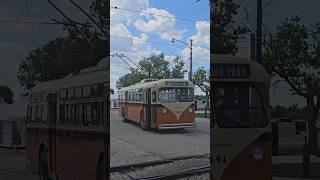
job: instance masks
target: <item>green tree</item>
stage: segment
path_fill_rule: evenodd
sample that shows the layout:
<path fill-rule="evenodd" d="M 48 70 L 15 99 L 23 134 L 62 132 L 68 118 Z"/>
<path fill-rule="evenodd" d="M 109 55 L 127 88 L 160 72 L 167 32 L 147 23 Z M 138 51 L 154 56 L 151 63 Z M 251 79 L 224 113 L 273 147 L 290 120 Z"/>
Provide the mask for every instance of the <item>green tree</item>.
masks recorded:
<path fill-rule="evenodd" d="M 13 102 L 13 95 L 14 95 L 11 89 L 10 88 L 6 86 L 1 86 L 0 84 L 0 102 L 1 100 L 1 99 L 8 104 L 12 104 Z"/>
<path fill-rule="evenodd" d="M 184 74 L 188 71 L 184 69 L 184 67 L 185 63 L 182 61 L 178 59 L 180 58 L 176 57 L 173 61 L 173 65 L 174 63 L 171 73 L 171 78 L 184 78 Z"/>
<path fill-rule="evenodd" d="M 110 94 L 114 94 L 114 89 L 110 88 Z"/>
<path fill-rule="evenodd" d="M 201 68 L 197 69 L 193 76 L 192 81 L 194 84 L 195 85 L 197 86 L 205 93 L 206 101 L 207 102 L 209 102 L 210 82 L 210 71 L 206 71 L 202 66 Z M 205 117 L 207 117 L 207 115 L 208 103 L 207 104 L 205 108 Z"/>
<path fill-rule="evenodd" d="M 67 21 L 61 22 L 63 29 L 67 31 L 68 35 L 48 42 L 45 44 L 29 52 L 28 56 L 20 63 L 17 76 L 19 82 L 27 91 L 40 82 L 61 78 L 71 73 L 75 73 L 83 68 L 96 65 L 99 60 L 109 55 L 108 48 L 109 41 L 108 30 L 108 14 L 107 6 L 110 4 L 105 0 L 96 0 L 91 4 L 90 11 L 90 17 L 98 23 L 98 28 L 90 22 L 91 26 L 84 26 L 73 23 Z"/>
<path fill-rule="evenodd" d="M 233 55 L 237 53 L 238 49 L 237 44 L 239 38 L 243 35 L 249 31 L 244 25 L 238 25 L 235 20 L 235 17 L 238 15 L 240 6 L 238 1 L 230 0 L 210 0 L 211 8 L 211 12 L 210 16 L 211 22 L 210 27 L 211 31 L 210 42 L 210 49 L 211 54 L 231 54 Z"/>
<path fill-rule="evenodd" d="M 159 79 L 170 78 L 183 78 L 186 71 L 184 68 L 184 62 L 177 57 L 173 60 L 173 66 L 174 67 L 170 68 L 170 62 L 166 61 L 163 54 L 159 54 L 161 55 L 153 55 L 148 58 L 145 58 L 139 61 L 138 65 L 140 68 L 131 69 L 130 73 L 127 74 L 119 78 L 120 79 L 116 82 L 116 86 L 119 90 L 120 88 L 129 86 L 141 81 L 142 79 L 149 78 Z"/>
<path fill-rule="evenodd" d="M 295 16 L 286 19 L 281 25 L 277 27 L 274 33 L 270 33 L 266 41 L 265 48 L 266 48 L 263 59 L 263 63 L 266 68 L 272 75 L 276 75 L 283 79 L 291 88 L 292 93 L 305 98 L 307 105 L 307 117 L 309 132 L 309 142 L 313 148 L 317 148 L 317 131 L 315 125 L 317 117 L 318 119 L 320 104 L 320 23 L 308 26 L 301 24 L 299 17 Z"/>

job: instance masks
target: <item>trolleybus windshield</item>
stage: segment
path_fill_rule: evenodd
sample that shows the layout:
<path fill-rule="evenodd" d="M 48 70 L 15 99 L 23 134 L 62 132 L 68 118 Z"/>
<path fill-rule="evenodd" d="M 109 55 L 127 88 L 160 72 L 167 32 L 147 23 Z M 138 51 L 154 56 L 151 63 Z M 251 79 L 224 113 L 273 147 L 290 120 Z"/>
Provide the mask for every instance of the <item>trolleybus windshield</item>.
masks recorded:
<path fill-rule="evenodd" d="M 266 126 L 267 122 L 267 119 L 262 100 L 261 96 L 258 89 L 252 86 L 248 85 L 239 86 L 238 84 L 226 84 L 224 85 L 218 85 L 214 87 L 216 116 L 217 124 L 222 128 L 257 128 Z"/>
<path fill-rule="evenodd" d="M 169 87 L 171 88 L 163 88 L 159 89 L 159 101 L 162 102 L 191 102 L 194 100 L 193 97 L 193 89 L 191 88 L 173 87 Z"/>

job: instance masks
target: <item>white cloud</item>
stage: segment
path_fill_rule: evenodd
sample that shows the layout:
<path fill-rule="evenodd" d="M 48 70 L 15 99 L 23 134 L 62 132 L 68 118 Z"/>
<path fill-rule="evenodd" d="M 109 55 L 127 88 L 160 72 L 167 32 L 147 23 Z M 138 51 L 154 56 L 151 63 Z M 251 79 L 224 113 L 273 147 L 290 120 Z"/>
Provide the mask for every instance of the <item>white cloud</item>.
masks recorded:
<path fill-rule="evenodd" d="M 175 16 L 171 14 L 167 11 L 163 9 L 152 8 L 148 8 L 144 10 L 143 10 L 141 14 L 140 14 L 142 18 L 137 20 L 136 20 L 134 24 L 136 28 L 142 32 L 148 33 L 152 33 L 156 34 L 161 38 L 167 40 L 171 40 L 172 37 L 181 38 L 182 33 L 183 34 L 184 30 L 178 30 L 175 28 L 176 22 L 174 18 Z M 172 18 L 167 18 L 169 17 L 174 17 Z"/>
<path fill-rule="evenodd" d="M 196 29 L 197 31 L 195 35 L 191 36 L 192 41 L 193 39 L 194 44 L 192 52 L 193 54 L 193 64 L 194 70 L 201 67 L 209 67 L 210 59 L 210 25 L 208 21 L 200 21 L 196 22 Z M 181 50 L 181 52 L 183 59 L 189 59 L 190 57 L 190 50 L 189 48 L 185 48 Z M 189 64 L 189 63 L 190 62 L 186 63 Z"/>
<path fill-rule="evenodd" d="M 194 46 L 192 52 L 192 59 L 193 69 L 203 67 L 209 67 L 210 57 L 210 52 L 209 48 L 199 47 L 201 46 Z M 183 59 L 187 59 L 187 64 L 189 64 L 190 53 L 190 49 L 188 48 L 183 48 L 181 52 Z"/>
<path fill-rule="evenodd" d="M 133 10 L 140 11 L 143 9 L 148 7 L 149 5 L 149 0 L 111 0 L 110 5 L 111 7 L 110 12 L 110 16 L 112 20 L 111 23 L 111 27 L 112 25 L 112 23 L 123 23 L 127 25 L 128 26 L 136 19 L 137 19 L 141 16 L 137 13 L 136 13 L 119 9 L 112 8 L 112 7 L 116 7 L 124 9 L 129 9 Z"/>
<path fill-rule="evenodd" d="M 197 32 L 196 35 L 191 37 L 194 40 L 195 44 L 199 46 L 199 45 L 207 47 L 211 46 L 210 45 L 210 23 L 207 21 L 199 21 L 197 22 L 196 23 L 196 28 Z"/>

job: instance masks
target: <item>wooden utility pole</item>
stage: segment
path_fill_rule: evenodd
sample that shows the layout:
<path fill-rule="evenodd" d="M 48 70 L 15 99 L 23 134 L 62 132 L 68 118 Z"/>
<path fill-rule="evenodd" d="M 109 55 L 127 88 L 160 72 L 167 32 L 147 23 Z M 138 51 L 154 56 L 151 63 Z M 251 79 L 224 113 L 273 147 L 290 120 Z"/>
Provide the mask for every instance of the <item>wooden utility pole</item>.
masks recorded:
<path fill-rule="evenodd" d="M 190 68 L 189 77 L 189 81 L 192 81 L 192 51 L 193 41 L 194 40 L 190 39 Z"/>
<path fill-rule="evenodd" d="M 259 63 L 261 63 L 262 55 L 262 0 L 257 0 L 257 24 L 256 41 L 256 61 Z"/>
<path fill-rule="evenodd" d="M 251 35 L 251 59 L 252 61 L 256 61 L 256 35 L 257 34 L 253 33 Z"/>

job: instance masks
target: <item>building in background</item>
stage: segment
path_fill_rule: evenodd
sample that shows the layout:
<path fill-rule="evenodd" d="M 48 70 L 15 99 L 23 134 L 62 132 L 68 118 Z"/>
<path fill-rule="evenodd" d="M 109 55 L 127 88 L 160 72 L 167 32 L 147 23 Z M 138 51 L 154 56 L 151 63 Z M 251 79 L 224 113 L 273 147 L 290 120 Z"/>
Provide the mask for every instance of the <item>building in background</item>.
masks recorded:
<path fill-rule="evenodd" d="M 11 104 L 7 104 L 2 101 L 0 101 L 0 147 L 11 147 L 15 145 L 17 145 L 23 147 L 25 146 L 25 135 L 26 133 L 25 128 L 26 126 L 25 119 L 27 111 L 27 102 L 28 101 L 24 100 L 19 102 Z"/>

